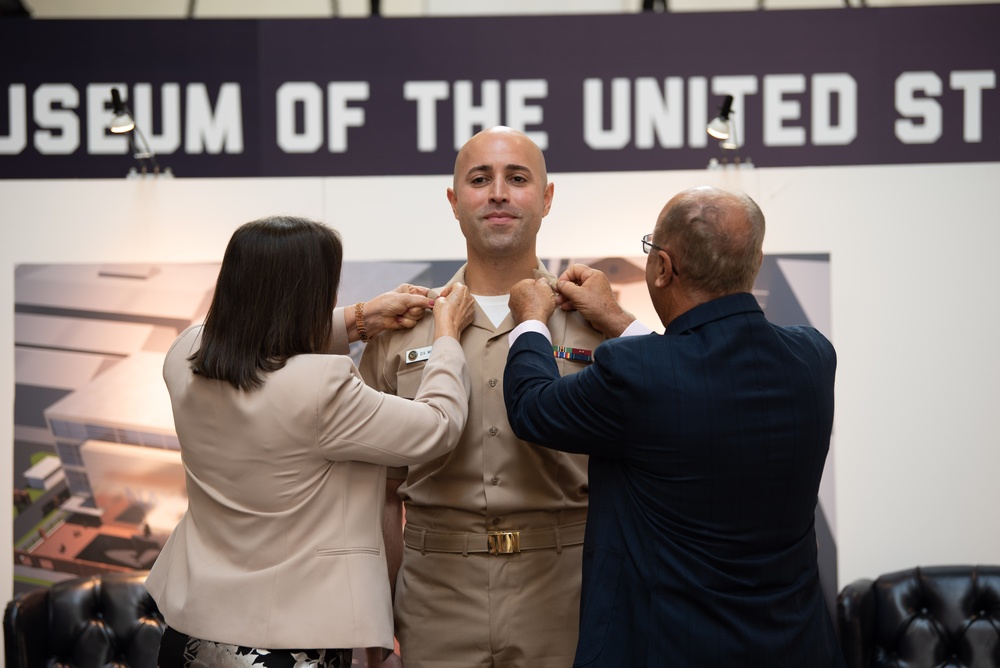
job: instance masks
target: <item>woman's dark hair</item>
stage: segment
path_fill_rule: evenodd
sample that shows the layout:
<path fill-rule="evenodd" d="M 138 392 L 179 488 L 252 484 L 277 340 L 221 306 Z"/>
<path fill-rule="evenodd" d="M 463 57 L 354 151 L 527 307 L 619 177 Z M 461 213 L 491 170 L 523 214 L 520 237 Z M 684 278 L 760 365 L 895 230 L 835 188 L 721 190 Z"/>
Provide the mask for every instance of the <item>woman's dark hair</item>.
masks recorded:
<path fill-rule="evenodd" d="M 338 291 L 343 257 L 341 239 L 335 231 L 318 222 L 294 217 L 269 217 L 244 224 L 235 231 L 226 249 L 213 297 L 202 332 L 200 349 L 189 358 L 193 372 L 208 378 L 227 381 L 237 389 L 251 391 L 264 384 L 263 374 L 282 368 L 290 356 L 324 350 L 330 340 L 333 309 Z"/>

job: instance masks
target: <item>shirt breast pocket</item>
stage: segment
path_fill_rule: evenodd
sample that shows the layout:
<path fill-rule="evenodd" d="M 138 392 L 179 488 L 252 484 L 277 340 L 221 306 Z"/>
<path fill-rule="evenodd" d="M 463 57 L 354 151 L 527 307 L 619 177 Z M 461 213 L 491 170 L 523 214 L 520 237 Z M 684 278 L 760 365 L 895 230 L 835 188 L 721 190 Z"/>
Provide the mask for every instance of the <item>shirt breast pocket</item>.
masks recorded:
<path fill-rule="evenodd" d="M 397 373 L 397 396 L 409 399 L 415 398 L 421 384 L 423 371 L 426 363 L 422 362 L 406 366 Z"/>
<path fill-rule="evenodd" d="M 583 370 L 592 363 L 588 360 L 574 360 L 557 357 L 555 360 L 560 376 L 564 376 L 571 375 Z"/>

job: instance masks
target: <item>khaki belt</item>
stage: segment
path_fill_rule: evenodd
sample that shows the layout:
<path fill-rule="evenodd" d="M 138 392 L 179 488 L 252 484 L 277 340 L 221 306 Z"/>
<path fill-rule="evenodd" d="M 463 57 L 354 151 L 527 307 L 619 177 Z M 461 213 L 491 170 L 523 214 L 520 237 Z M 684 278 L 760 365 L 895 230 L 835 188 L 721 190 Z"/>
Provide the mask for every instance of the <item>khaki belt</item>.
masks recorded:
<path fill-rule="evenodd" d="M 433 531 L 408 524 L 404 525 L 403 538 L 405 546 L 422 552 L 453 553 L 466 555 L 473 553 L 488 553 L 496 555 L 514 554 L 520 552 L 555 548 L 557 552 L 561 552 L 563 547 L 582 544 L 584 539 L 585 523 L 581 522 L 538 529 L 499 531 L 484 533 L 462 533 Z"/>

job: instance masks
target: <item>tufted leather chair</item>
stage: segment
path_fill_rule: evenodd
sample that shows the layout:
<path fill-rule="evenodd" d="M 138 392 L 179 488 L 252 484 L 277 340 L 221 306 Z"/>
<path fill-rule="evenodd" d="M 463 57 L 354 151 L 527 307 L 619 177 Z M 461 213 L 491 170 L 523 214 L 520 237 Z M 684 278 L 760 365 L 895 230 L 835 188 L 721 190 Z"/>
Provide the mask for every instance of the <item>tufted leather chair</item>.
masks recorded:
<path fill-rule="evenodd" d="M 1000 668 L 1000 566 L 938 566 L 911 569 L 882 575 L 874 581 L 863 579 L 847 585 L 838 596 L 837 613 L 841 644 L 848 668 L 927 668 L 938 667 L 961 668 Z"/>
<path fill-rule="evenodd" d="M 37 589 L 17 596 L 7 605 L 4 618 L 6 668 L 155 668 L 160 639 L 165 629 L 164 621 L 144 586 L 146 572 L 135 572 L 98 575 L 60 582 L 47 589 Z"/>

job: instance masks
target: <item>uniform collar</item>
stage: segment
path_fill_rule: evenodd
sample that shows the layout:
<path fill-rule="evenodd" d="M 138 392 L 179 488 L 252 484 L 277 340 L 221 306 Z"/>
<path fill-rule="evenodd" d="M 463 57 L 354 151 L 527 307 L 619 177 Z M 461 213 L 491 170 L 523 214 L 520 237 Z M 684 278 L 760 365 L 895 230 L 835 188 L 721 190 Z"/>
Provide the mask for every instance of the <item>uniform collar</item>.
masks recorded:
<path fill-rule="evenodd" d="M 512 318 L 509 313 L 499 327 L 494 327 L 493 323 L 477 304 L 474 318 L 472 326 L 498 334 L 508 333 L 513 329 L 514 325 Z M 430 290 L 430 297 L 435 298 L 442 288 L 457 282 L 467 283 L 465 279 L 467 263 L 462 265 L 451 279 L 442 287 Z M 543 276 L 553 282 L 556 278 L 545 266 L 540 260 L 537 260 L 537 276 Z"/>

